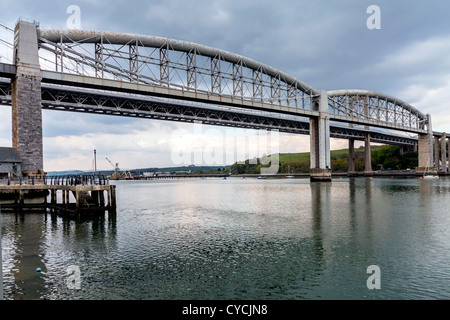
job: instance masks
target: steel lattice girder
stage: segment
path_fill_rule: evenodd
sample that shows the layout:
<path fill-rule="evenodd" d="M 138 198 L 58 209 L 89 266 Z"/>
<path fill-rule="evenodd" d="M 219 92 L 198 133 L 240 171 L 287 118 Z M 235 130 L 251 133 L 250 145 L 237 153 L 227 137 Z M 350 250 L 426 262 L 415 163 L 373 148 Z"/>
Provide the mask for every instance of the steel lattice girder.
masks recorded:
<path fill-rule="evenodd" d="M 248 58 L 222 50 L 190 42 L 151 36 L 105 32 L 70 30 L 39 30 L 41 48 L 55 55 L 56 69 L 64 73 L 73 73 L 85 76 L 100 77 L 104 79 L 113 79 L 146 85 L 167 88 L 205 94 L 199 101 L 206 102 L 212 96 L 229 97 L 237 106 L 252 103 L 259 103 L 274 107 L 279 106 L 311 111 L 311 101 L 318 95 L 319 91 L 283 72 Z M 379 93 L 357 90 L 328 91 L 329 99 L 330 119 L 347 122 L 419 133 L 426 133 L 427 117 L 415 108 L 397 99 Z M 210 101 L 216 104 L 219 99 L 215 98 Z M 300 111 L 298 115 L 307 115 Z"/>
<path fill-rule="evenodd" d="M 386 126 L 388 125 L 396 129 L 419 133 L 426 133 L 426 128 L 428 124 L 427 116 L 412 106 L 398 99 L 377 92 L 361 90 L 338 90 L 327 92 L 328 96 L 331 119 L 357 123 L 365 122 L 369 125 L 377 125 L 382 123 Z"/>
<path fill-rule="evenodd" d="M 299 108 L 309 109 L 312 96 L 318 94 L 317 90 L 278 70 L 245 57 L 225 51 L 188 42 L 157 37 L 98 32 L 67 30 L 39 30 L 40 36 L 40 48 L 57 56 L 54 61 L 66 61 L 60 64 L 61 72 L 80 74 L 111 79 L 141 83 L 147 85 L 169 86 L 183 90 L 230 96 L 234 98 L 243 98 L 253 101 L 264 101 Z M 278 79 L 278 88 L 276 98 L 272 86 L 272 78 Z M 54 70 L 59 70 L 57 65 Z"/>
<path fill-rule="evenodd" d="M 185 122 L 201 122 L 205 124 L 253 129 L 276 130 L 287 133 L 309 135 L 309 121 L 280 114 L 257 112 L 250 110 L 245 111 L 237 108 L 220 106 L 211 107 L 198 104 L 176 101 L 153 99 L 143 96 L 120 94 L 113 94 L 109 92 L 94 90 L 83 90 L 59 86 L 54 86 L 43 84 L 42 89 L 42 103 L 43 109 L 100 114 Z M 346 127 L 332 124 L 330 128 L 330 135 L 334 138 L 364 140 L 370 132 L 372 142 L 402 145 L 413 145 L 418 138 L 408 137 L 402 135 L 363 129 Z M 9 82 L 0 82 L 0 97 L 2 104 L 11 105 L 11 86 Z"/>

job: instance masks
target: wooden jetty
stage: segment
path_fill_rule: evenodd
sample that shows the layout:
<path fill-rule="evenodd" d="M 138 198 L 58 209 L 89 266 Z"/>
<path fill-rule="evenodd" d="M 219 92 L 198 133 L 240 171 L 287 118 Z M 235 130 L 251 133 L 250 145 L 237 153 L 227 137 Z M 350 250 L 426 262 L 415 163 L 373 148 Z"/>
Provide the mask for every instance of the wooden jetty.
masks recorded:
<path fill-rule="evenodd" d="M 64 215 L 77 216 L 106 213 L 111 214 L 116 214 L 116 186 L 109 184 L 109 181 L 100 179 L 93 179 L 74 177 L 56 179 L 45 178 L 44 183 L 30 184 L 26 184 L 0 185 L 0 204 L 2 211 L 25 212 L 50 212 Z"/>

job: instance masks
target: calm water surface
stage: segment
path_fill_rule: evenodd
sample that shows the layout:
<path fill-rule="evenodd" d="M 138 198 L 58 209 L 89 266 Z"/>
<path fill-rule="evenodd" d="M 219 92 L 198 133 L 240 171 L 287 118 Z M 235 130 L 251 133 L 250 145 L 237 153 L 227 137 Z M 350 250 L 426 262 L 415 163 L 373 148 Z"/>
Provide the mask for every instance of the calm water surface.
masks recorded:
<path fill-rule="evenodd" d="M 40 214 L 18 215 L 2 214 L 2 232 L 4 288 L 5 299 L 450 299 L 450 177 L 436 181 L 423 181 L 419 179 L 346 178 L 334 180 L 330 183 L 311 183 L 305 179 L 262 180 L 230 178 L 226 180 L 117 181 L 117 216 L 78 221 Z M 366 268 L 375 264 L 381 269 L 381 290 L 368 290 L 366 283 L 369 275 Z M 81 290 L 67 288 L 67 267 L 78 265 L 81 272 Z M 34 271 L 39 267 L 43 269 L 41 273 Z"/>

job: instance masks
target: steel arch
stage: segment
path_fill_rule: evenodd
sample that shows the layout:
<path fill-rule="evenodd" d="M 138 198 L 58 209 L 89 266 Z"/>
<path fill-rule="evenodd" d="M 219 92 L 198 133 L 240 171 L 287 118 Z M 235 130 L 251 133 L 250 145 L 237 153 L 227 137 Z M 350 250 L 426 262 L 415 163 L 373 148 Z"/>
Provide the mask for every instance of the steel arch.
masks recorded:
<path fill-rule="evenodd" d="M 287 74 L 269 66 L 243 56 L 226 51 L 190 42 L 152 36 L 94 31 L 50 30 L 39 30 L 40 47 L 54 54 L 55 71 L 70 72 L 104 78 L 112 78 L 151 85 L 177 88 L 181 90 L 207 93 L 213 95 L 231 96 L 234 100 L 247 100 L 303 109 L 310 110 L 312 97 L 318 94 L 317 90 Z"/>
<path fill-rule="evenodd" d="M 320 116 L 316 104 L 320 91 L 281 71 L 241 55 L 191 42 L 152 36 L 94 31 L 38 29 L 42 64 L 50 63 L 52 71 L 47 68 L 43 81 L 60 83 L 72 76 L 66 84 L 72 85 L 79 81 L 81 86 L 86 85 L 86 77 L 92 82 L 92 87 L 112 90 L 119 89 L 135 93 L 140 91 L 181 100 L 185 99 L 269 111 L 312 117 Z M 412 106 L 396 98 L 376 92 L 361 90 L 337 90 L 327 92 L 328 97 L 329 117 L 333 120 L 424 134 L 428 126 L 428 117 Z M 122 89 L 122 83 L 136 86 L 132 88 Z M 47 58 L 49 53 L 54 56 Z"/>
<path fill-rule="evenodd" d="M 419 133 L 425 132 L 428 124 L 428 117 L 424 114 L 409 104 L 397 98 L 374 91 L 358 90 L 336 90 L 327 92 L 330 114 L 330 118 L 348 122 L 365 123 L 368 125 L 377 125 L 389 126 L 401 130 Z"/>

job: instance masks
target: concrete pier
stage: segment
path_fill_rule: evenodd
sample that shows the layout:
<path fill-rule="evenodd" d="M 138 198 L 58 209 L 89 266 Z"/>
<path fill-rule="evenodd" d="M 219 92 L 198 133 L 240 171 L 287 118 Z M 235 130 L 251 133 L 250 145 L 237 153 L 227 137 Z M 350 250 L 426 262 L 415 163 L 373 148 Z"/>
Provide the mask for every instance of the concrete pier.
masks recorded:
<path fill-rule="evenodd" d="M 445 173 L 447 173 L 447 152 L 446 141 L 447 139 L 445 131 L 440 139 L 440 143 L 441 161 L 440 172 Z"/>
<path fill-rule="evenodd" d="M 432 129 L 431 116 L 427 113 L 428 123 L 427 128 L 429 133 L 425 134 L 418 134 L 418 167 L 416 170 L 416 175 L 423 175 L 425 171 L 429 170 L 433 170 L 435 162 L 434 163 L 433 144 L 433 133 Z"/>
<path fill-rule="evenodd" d="M 372 164 L 371 152 L 370 139 L 370 133 L 368 133 L 365 140 L 365 150 L 364 155 L 365 153 L 365 160 L 364 175 L 367 176 L 371 176 L 373 175 Z"/>
<path fill-rule="evenodd" d="M 353 139 L 349 139 L 349 146 L 348 165 L 348 175 L 351 176 L 355 174 L 356 172 L 355 161 L 355 155 L 354 146 L 355 140 Z"/>
<path fill-rule="evenodd" d="M 364 159 L 364 171 L 363 176 L 372 176 L 373 174 L 371 156 L 370 138 L 370 134 L 367 134 L 365 141 L 365 147 L 364 152 L 355 152 L 354 145 L 355 140 L 350 138 L 349 143 L 348 168 L 347 176 L 354 176 L 361 175 L 361 173 L 357 173 L 356 170 L 355 159 Z"/>
<path fill-rule="evenodd" d="M 319 97 L 313 101 L 313 108 L 315 111 L 319 111 L 319 117 L 310 117 L 310 150 L 311 148 L 310 157 L 310 177 L 311 181 L 331 181 L 331 171 L 330 148 L 330 121 L 328 107 L 328 99 L 327 92 L 322 90 Z"/>
<path fill-rule="evenodd" d="M 434 137 L 434 168 L 438 171 L 440 171 L 440 146 L 439 137 Z"/>
<path fill-rule="evenodd" d="M 35 176 L 43 174 L 43 153 L 42 130 L 41 80 L 41 73 L 39 59 L 37 33 L 37 27 L 35 24 L 23 21 L 19 21 L 15 30 L 14 55 L 14 62 L 16 60 L 17 72 L 11 83 L 12 115 L 12 143 L 14 148 L 16 148 L 22 161 L 22 173 L 26 176 Z"/>

